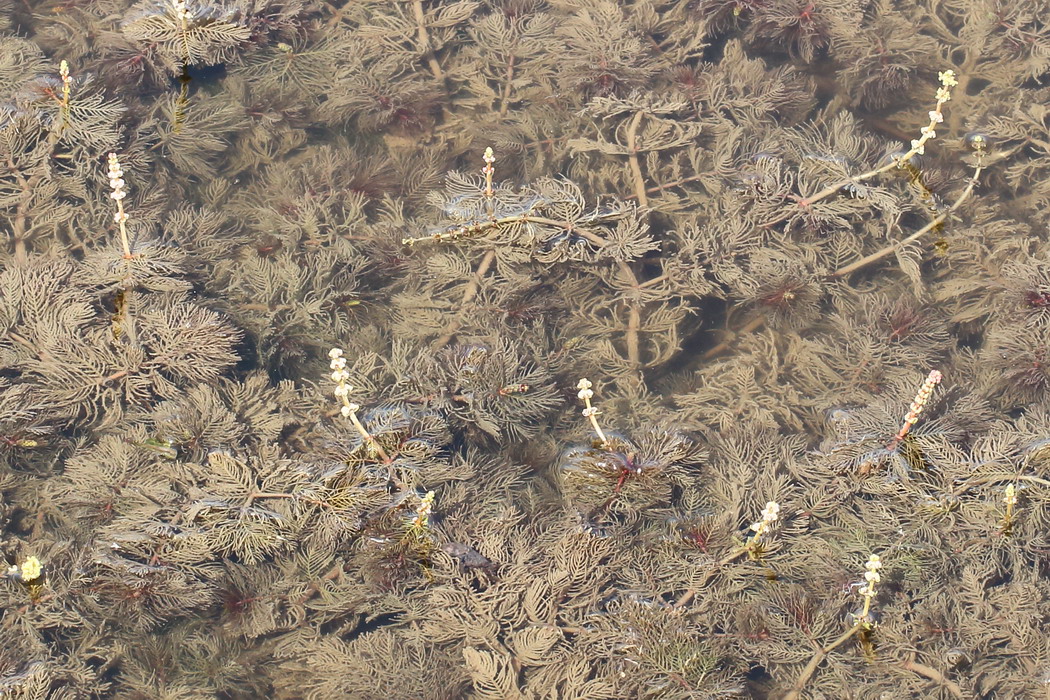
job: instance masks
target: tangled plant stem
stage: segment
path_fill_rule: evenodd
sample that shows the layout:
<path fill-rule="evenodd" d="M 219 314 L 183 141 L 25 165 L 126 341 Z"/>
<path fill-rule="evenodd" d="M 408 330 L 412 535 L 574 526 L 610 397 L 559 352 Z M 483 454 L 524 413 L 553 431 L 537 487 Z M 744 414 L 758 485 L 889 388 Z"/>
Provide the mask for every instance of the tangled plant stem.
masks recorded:
<path fill-rule="evenodd" d="M 941 212 L 927 224 L 912 234 L 898 242 L 894 243 L 856 261 L 834 271 L 832 277 L 837 278 L 846 276 L 868 265 L 886 257 L 902 247 L 916 241 L 931 230 L 935 230 L 943 224 L 949 216 L 967 200 L 973 191 L 983 169 L 982 159 L 983 147 L 974 154 L 978 161 L 974 172 L 963 191 L 949 207 Z"/>

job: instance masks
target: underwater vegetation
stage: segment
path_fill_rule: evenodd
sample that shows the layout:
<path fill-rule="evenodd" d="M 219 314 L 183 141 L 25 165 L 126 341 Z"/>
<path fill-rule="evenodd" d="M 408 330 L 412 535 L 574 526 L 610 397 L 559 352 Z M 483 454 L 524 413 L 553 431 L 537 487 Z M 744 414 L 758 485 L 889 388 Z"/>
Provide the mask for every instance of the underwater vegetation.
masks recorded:
<path fill-rule="evenodd" d="M 325 3 L 308 0 L 0 0 L 0 552 L 0 694 L 14 698 L 611 698 L 1044 698 L 1050 679 L 1050 243 L 1049 8 L 1036 0 L 621 0 L 359 0 Z"/>

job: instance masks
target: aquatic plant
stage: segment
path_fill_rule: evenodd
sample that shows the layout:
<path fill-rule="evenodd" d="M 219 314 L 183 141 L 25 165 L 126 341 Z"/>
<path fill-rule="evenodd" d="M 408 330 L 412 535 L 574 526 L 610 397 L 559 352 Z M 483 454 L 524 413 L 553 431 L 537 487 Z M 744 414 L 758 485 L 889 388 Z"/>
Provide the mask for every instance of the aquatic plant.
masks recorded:
<path fill-rule="evenodd" d="M 237 48 L 251 37 L 251 30 L 240 22 L 234 7 L 215 3 L 179 0 L 143 0 L 128 13 L 121 29 L 125 36 L 133 41 L 156 46 L 159 57 L 167 64 L 171 73 L 176 74 L 188 65 L 221 63 L 234 55 Z"/>
<path fill-rule="evenodd" d="M 17 697 L 660 697 L 1027 697 L 1042 693 L 1050 658 L 1046 637 L 1050 465 L 1047 361 L 1050 249 L 1047 244 L 1046 10 L 1039 2 L 921 4 L 827 2 L 377 1 L 315 5 L 289 0 L 149 3 L 47 0 L 33 10 L 0 1 L 0 240 L 0 545 L 9 575 L 0 587 L 0 692 Z"/>

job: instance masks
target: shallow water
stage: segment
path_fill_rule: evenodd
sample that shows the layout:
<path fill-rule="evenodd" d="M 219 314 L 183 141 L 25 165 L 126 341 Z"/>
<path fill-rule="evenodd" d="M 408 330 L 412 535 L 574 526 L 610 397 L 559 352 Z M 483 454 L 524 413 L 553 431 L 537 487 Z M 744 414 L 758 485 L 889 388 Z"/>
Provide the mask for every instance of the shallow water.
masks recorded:
<path fill-rule="evenodd" d="M 1050 269 L 1045 238 L 1047 13 L 1041 3 L 866 5 L 850 2 L 377 1 L 339 4 L 56 1 L 0 5 L 0 202 L 7 238 L 0 254 L 0 540 L 9 570 L 1 585 L 0 692 L 18 698 L 1041 698 L 1050 667 L 1042 621 L 1050 610 L 1046 572 Z"/>

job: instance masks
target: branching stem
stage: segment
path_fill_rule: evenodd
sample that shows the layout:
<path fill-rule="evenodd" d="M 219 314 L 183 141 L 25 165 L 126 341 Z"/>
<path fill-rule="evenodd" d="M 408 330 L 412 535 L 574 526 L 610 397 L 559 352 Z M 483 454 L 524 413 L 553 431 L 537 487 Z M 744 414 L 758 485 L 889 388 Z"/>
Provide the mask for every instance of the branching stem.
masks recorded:
<path fill-rule="evenodd" d="M 413 12 L 417 25 L 417 41 L 431 71 L 436 79 L 443 82 L 445 78 L 443 71 L 432 50 L 428 33 L 426 27 L 426 19 L 422 4 L 422 0 L 413 0 L 412 5 Z"/>
<path fill-rule="evenodd" d="M 899 248 L 915 241 L 928 232 L 940 226 L 971 194 L 982 171 L 982 166 L 979 162 L 965 189 L 949 207 L 937 215 L 934 219 L 914 233 L 902 240 L 894 243 L 839 269 L 832 273 L 832 277 L 843 277 L 885 257 L 889 255 Z"/>
<path fill-rule="evenodd" d="M 799 700 L 802 691 L 806 684 L 827 655 L 849 640 L 858 632 L 864 629 L 863 625 L 856 624 L 829 645 L 818 650 L 810 660 L 788 693 L 781 700 Z"/>
<path fill-rule="evenodd" d="M 460 308 L 464 307 L 474 299 L 478 291 L 482 280 L 495 260 L 495 249 L 490 249 L 481 260 L 470 281 L 465 289 L 460 302 Z M 435 341 L 434 346 L 439 348 L 447 345 L 462 326 L 462 322 L 458 318 L 453 320 L 445 334 Z"/>
<path fill-rule="evenodd" d="M 636 140 L 637 132 L 644 114 L 640 109 L 635 114 L 626 132 L 627 147 L 629 155 L 629 163 L 632 174 L 635 194 L 640 206 L 647 208 L 649 203 L 637 151 Z"/>
<path fill-rule="evenodd" d="M 962 699 L 964 697 L 962 690 L 958 684 L 947 679 L 942 673 L 931 667 L 914 661 L 914 654 L 909 658 L 901 663 L 902 668 L 908 670 L 925 677 L 935 682 L 942 687 L 950 692 L 954 697 Z"/>

